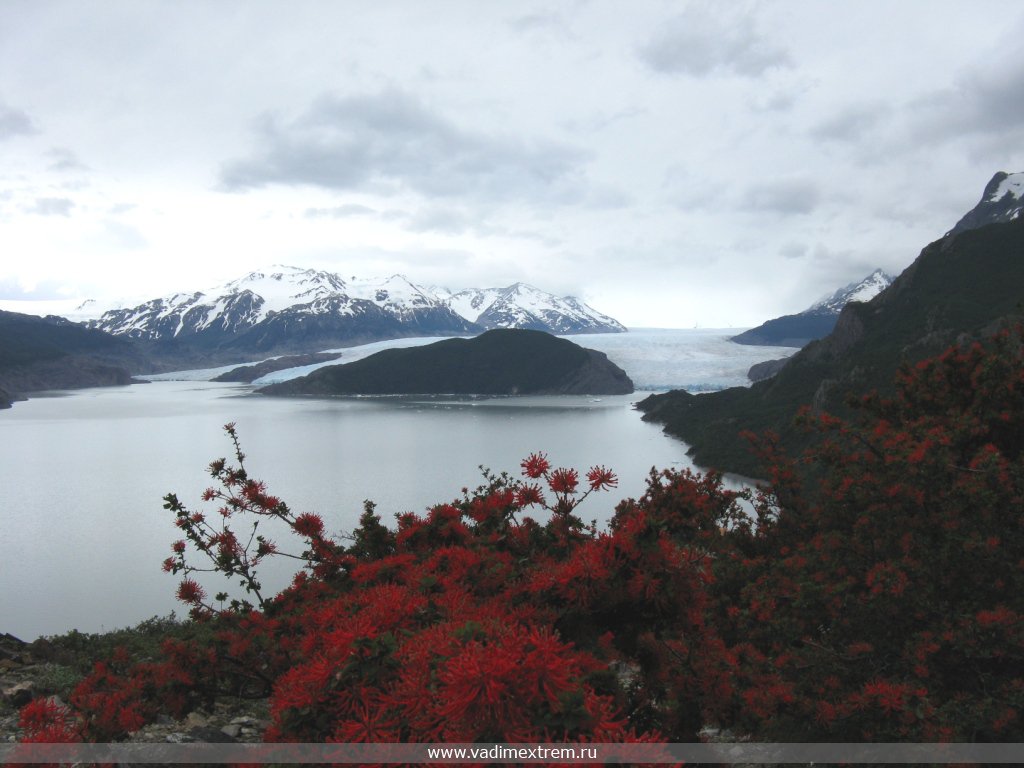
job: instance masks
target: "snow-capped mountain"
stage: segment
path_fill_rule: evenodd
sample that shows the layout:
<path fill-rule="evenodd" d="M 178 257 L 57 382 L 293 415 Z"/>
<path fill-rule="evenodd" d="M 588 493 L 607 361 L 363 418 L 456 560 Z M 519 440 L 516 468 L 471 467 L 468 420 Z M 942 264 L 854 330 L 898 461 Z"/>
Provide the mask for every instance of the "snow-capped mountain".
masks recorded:
<path fill-rule="evenodd" d="M 337 273 L 277 265 L 269 270 L 254 272 L 205 291 L 175 294 L 130 307 L 107 310 L 87 324 L 117 335 L 157 343 L 170 348 L 247 353 L 312 350 L 407 336 L 467 335 L 498 327 L 532 328 L 557 333 L 624 331 L 624 326 L 571 298 L 559 298 L 522 284 L 503 289 L 454 293 L 446 290 L 419 287 L 400 274 L 382 280 L 343 278 Z"/>
<path fill-rule="evenodd" d="M 462 317 L 487 329 L 500 328 L 518 328 L 548 331 L 555 334 L 621 332 L 627 330 L 622 324 L 610 317 L 597 312 L 572 296 L 558 297 L 523 283 L 517 283 L 504 288 L 480 289 L 465 290 L 449 295 L 446 300 L 449 306 Z"/>
<path fill-rule="evenodd" d="M 784 316 L 767 321 L 759 326 L 732 337 L 732 341 L 741 344 L 802 347 L 813 340 L 822 338 L 831 332 L 844 306 L 852 301 L 866 302 L 878 295 L 893 282 L 893 278 L 879 268 L 862 280 L 849 284 L 800 313 Z"/>
<path fill-rule="evenodd" d="M 1005 172 L 997 172 L 985 188 L 980 202 L 970 211 L 948 232 L 947 236 L 954 235 L 966 230 L 979 228 L 988 224 L 1006 222 L 1019 218 L 1024 207 L 1024 172 L 1009 174 Z"/>
<path fill-rule="evenodd" d="M 880 269 L 876 270 L 862 280 L 850 284 L 838 290 L 828 297 L 816 303 L 806 310 L 805 313 L 828 313 L 837 315 L 847 303 L 854 301 L 867 302 L 884 290 L 892 283 L 894 278 Z"/>

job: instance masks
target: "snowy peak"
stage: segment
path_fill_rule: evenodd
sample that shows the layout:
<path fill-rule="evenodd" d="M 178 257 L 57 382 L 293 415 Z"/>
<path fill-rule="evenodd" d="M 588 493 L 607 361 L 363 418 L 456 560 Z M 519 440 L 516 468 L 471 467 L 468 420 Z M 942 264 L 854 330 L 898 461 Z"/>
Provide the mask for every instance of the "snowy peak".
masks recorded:
<path fill-rule="evenodd" d="M 625 331 L 624 326 L 571 297 L 559 298 L 521 282 L 504 288 L 463 291 L 455 294 L 443 289 L 423 288 L 399 273 L 383 279 L 344 278 L 331 272 L 276 265 L 199 292 L 156 298 L 133 307 L 111 309 L 89 325 L 117 335 L 157 342 L 172 342 L 206 350 L 242 349 L 249 351 L 307 351 L 408 336 L 467 335 L 493 328 L 529 328 L 557 334 Z"/>
<path fill-rule="evenodd" d="M 519 282 L 503 288 L 473 289 L 452 294 L 448 300 L 449 307 L 468 320 L 488 329 L 499 328 L 521 328 L 547 331 L 558 334 L 597 332 L 621 332 L 627 330 L 618 321 L 600 313 L 573 297 L 558 297 L 524 283 Z"/>
<path fill-rule="evenodd" d="M 337 274 L 283 265 L 275 265 L 268 270 L 254 271 L 245 276 L 211 288 L 204 292 L 205 296 L 216 297 L 239 294 L 248 291 L 262 299 L 265 312 L 280 311 L 297 303 L 307 303 L 344 293 L 346 284 Z"/>
<path fill-rule="evenodd" d="M 999 171 L 993 178 L 987 186 L 983 198 L 984 202 L 998 203 L 1008 195 L 1016 201 L 1020 201 L 1024 187 L 1024 173 L 1007 174 Z"/>
<path fill-rule="evenodd" d="M 821 313 L 838 314 L 846 304 L 852 301 L 867 302 L 883 291 L 893 282 L 893 278 L 880 269 L 876 270 L 862 280 L 850 284 L 838 290 L 828 297 L 812 305 L 806 312 L 813 313 Z"/>
<path fill-rule="evenodd" d="M 1024 173 L 1015 173 L 997 172 L 986 186 L 980 202 L 970 211 L 948 232 L 947 236 L 995 223 L 1007 222 L 1019 218 L 1024 207 Z"/>

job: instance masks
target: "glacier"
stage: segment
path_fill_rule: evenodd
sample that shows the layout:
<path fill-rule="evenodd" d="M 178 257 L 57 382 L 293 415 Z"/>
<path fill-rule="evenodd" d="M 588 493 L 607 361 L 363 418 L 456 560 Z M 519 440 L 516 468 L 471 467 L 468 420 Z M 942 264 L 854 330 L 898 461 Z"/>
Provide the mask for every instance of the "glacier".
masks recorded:
<path fill-rule="evenodd" d="M 636 328 L 620 334 L 574 334 L 561 337 L 583 346 L 603 352 L 629 375 L 638 391 L 657 392 L 679 389 L 695 392 L 713 391 L 734 386 L 748 386 L 747 372 L 753 364 L 767 360 L 787 357 L 796 351 L 793 347 L 749 346 L 730 342 L 730 337 L 745 329 L 666 329 Z M 342 364 L 362 359 L 382 350 L 426 345 L 449 337 L 418 337 L 383 341 L 352 347 L 323 350 L 342 354 L 341 360 L 286 369 L 268 374 L 252 383 L 256 387 L 297 378 L 325 365 Z M 140 377 L 153 381 L 207 381 L 238 366 L 230 365 L 213 368 L 165 373 Z"/>

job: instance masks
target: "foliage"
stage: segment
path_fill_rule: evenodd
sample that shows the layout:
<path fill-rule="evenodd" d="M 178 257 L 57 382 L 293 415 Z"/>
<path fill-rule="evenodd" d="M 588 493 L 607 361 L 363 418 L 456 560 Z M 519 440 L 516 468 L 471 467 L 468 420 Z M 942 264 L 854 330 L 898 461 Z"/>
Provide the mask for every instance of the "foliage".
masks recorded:
<path fill-rule="evenodd" d="M 183 576 L 178 593 L 206 634 L 166 640 L 158 657 L 145 661 L 120 653 L 97 665 L 70 696 L 71 710 L 36 703 L 22 713 L 28 739 L 118 739 L 161 711 L 179 715 L 223 692 L 269 697 L 273 723 L 265 737 L 278 740 L 507 742 L 693 740 L 706 725 L 719 725 L 764 741 L 1024 741 L 1024 338 L 1017 328 L 901 369 L 892 398 L 871 394 L 852 403 L 852 420 L 806 411 L 801 420 L 820 435 L 813 451 L 793 459 L 770 434 L 753 438 L 771 479 L 754 494 L 726 490 L 720 474 L 652 470 L 645 495 L 621 502 L 606 532 L 585 526 L 575 512 L 586 496 L 617 486 L 610 470 L 555 468 L 541 452 L 524 459 L 521 479 L 485 471 L 483 485 L 422 514 L 403 513 L 389 529 L 368 503 L 348 544 L 326 538 L 320 517 L 293 513 L 246 473 L 234 426 L 228 425 L 238 465 L 215 461 L 210 470 L 219 485 L 204 496 L 218 505 L 219 524 L 167 497 L 185 535 L 166 568 Z M 231 533 L 234 522 L 272 517 L 288 525 L 305 549 L 295 556 L 303 566 L 290 587 L 271 599 L 261 594 L 256 569 L 262 558 L 281 554 L 253 529 L 245 538 Z M 246 599 L 211 601 L 191 584 L 194 553 L 244 587 Z"/>

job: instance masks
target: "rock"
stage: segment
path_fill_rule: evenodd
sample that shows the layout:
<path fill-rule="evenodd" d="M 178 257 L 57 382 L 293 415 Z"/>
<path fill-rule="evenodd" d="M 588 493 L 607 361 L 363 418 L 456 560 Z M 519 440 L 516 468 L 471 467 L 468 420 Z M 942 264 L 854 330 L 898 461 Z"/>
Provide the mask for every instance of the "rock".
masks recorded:
<path fill-rule="evenodd" d="M 194 727 L 187 733 L 192 741 L 203 743 L 236 743 L 237 739 L 223 731 L 225 730 L 214 727 Z"/>
<path fill-rule="evenodd" d="M 776 375 L 781 368 L 788 362 L 789 358 L 783 358 L 765 361 L 753 365 L 748 371 L 748 377 L 750 381 L 755 382 L 770 378 Z"/>
<path fill-rule="evenodd" d="M 207 727 L 209 723 L 208 719 L 198 712 L 195 711 L 188 714 L 185 721 L 189 726 L 201 728 Z"/>
<path fill-rule="evenodd" d="M 27 704 L 34 698 L 36 691 L 36 684 L 30 680 L 25 680 L 3 689 L 0 692 L 0 698 L 12 707 L 19 708 Z"/>

